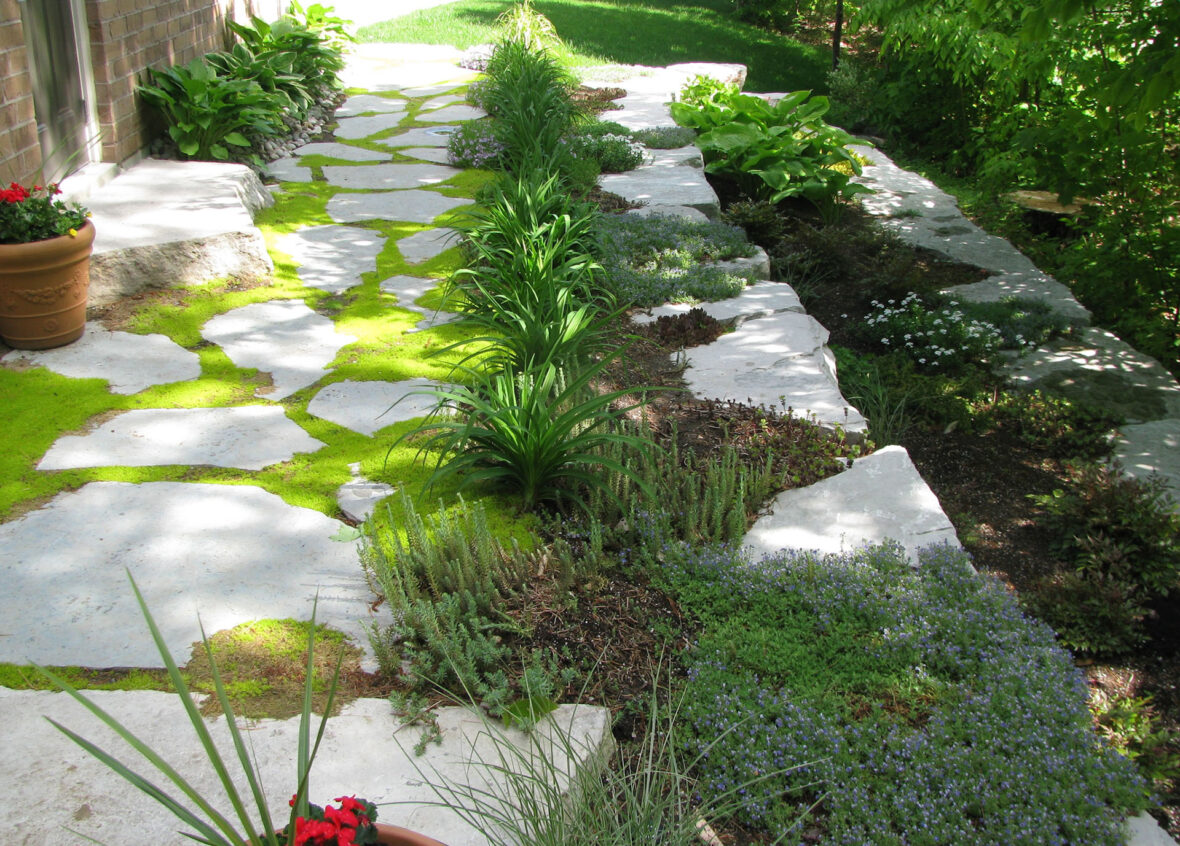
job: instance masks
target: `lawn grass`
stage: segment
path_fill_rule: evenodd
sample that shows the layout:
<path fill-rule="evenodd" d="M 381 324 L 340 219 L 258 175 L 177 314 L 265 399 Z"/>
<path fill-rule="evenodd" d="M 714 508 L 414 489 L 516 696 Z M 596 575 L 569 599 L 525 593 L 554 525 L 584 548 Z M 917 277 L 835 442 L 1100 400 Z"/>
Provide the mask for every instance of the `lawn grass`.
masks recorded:
<path fill-rule="evenodd" d="M 788 91 L 806 89 L 819 93 L 827 93 L 826 71 L 830 62 L 825 48 L 802 44 L 736 20 L 728 0 L 702 0 L 692 4 L 668 0 L 645 0 L 641 2 L 604 2 L 600 0 L 537 0 L 535 8 L 550 19 L 569 50 L 565 59 L 574 66 L 614 63 L 659 66 L 681 62 L 738 62 L 748 65 L 747 91 Z M 405 42 L 452 45 L 462 48 L 495 40 L 494 20 L 511 5 L 510 0 L 464 0 L 360 28 L 358 38 L 363 42 Z"/>

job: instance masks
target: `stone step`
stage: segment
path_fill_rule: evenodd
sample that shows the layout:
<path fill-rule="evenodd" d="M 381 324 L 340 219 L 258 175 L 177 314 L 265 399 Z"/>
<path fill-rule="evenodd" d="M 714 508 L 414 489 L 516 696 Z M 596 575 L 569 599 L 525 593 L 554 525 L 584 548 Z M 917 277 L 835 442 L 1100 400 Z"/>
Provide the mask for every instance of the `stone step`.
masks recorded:
<path fill-rule="evenodd" d="M 668 304 L 632 314 L 632 320 L 639 325 L 655 322 L 660 316 L 677 316 L 698 308 L 717 320 L 739 326 L 747 320 L 771 316 L 786 311 L 803 313 L 803 307 L 793 288 L 785 283 L 769 281 L 759 281 L 747 287 L 736 297 L 725 300 L 695 304 L 683 303 Z"/>
<path fill-rule="evenodd" d="M 274 201 L 248 166 L 223 163 L 146 159 L 127 169 L 86 200 L 97 232 L 91 261 L 89 303 L 101 306 L 146 289 L 200 283 L 222 276 L 266 276 L 274 269 L 260 231 L 254 226 L 253 215 Z M 161 186 L 183 186 L 183 190 L 161 191 Z"/>

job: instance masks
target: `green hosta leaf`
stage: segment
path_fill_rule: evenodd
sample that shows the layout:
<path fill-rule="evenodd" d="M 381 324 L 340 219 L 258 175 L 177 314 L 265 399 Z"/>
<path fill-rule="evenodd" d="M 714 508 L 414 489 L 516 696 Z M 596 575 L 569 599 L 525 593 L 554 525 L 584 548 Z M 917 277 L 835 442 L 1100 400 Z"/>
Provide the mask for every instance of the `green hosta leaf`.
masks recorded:
<path fill-rule="evenodd" d="M 227 149 L 225 146 L 218 144 L 214 144 L 210 146 L 210 153 L 215 159 L 223 161 L 229 159 L 229 154 Z"/>
<path fill-rule="evenodd" d="M 183 155 L 190 157 L 195 156 L 199 150 L 199 145 L 197 141 L 190 138 L 177 138 L 173 136 L 177 143 L 180 151 Z"/>
<path fill-rule="evenodd" d="M 250 142 L 240 132 L 230 132 L 223 138 L 224 142 L 235 146 L 246 147 L 250 146 Z"/>

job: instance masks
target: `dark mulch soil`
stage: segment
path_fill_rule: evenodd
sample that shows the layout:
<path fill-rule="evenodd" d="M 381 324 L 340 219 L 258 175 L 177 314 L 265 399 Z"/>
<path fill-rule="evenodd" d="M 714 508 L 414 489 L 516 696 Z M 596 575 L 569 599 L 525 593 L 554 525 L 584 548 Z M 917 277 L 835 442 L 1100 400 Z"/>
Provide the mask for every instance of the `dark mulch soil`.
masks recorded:
<path fill-rule="evenodd" d="M 613 101 L 626 96 L 626 90 L 617 87 L 603 88 L 596 88 L 581 86 L 572 93 L 571 99 L 577 106 L 592 114 L 600 114 L 606 111 L 619 110 L 623 107 Z"/>

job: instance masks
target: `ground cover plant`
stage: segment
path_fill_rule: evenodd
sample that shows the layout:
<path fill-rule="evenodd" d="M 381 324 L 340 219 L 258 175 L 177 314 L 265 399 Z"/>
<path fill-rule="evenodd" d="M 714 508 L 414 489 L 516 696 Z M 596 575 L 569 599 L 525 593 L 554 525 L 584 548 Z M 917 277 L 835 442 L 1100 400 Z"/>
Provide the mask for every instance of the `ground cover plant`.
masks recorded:
<path fill-rule="evenodd" d="M 746 821 L 800 839 L 808 826 L 820 831 L 824 842 L 996 843 L 1123 843 L 1120 814 L 1147 805 L 1146 788 L 1130 761 L 1109 749 L 1091 730 L 1083 678 L 1047 627 L 1030 621 L 997 581 L 975 574 L 964 554 L 945 548 L 926 551 L 916 572 L 898 548 L 880 548 L 839 556 L 786 553 L 751 564 L 729 549 L 693 549 L 664 544 L 661 570 L 679 599 L 704 622 L 690 656 L 684 710 L 688 753 L 701 752 L 701 792 L 722 794 L 754 777 L 799 762 L 799 767 L 747 789 L 740 814 Z M 811 811 L 806 827 L 795 822 L 798 815 Z"/>

